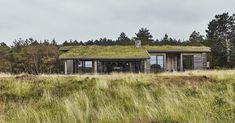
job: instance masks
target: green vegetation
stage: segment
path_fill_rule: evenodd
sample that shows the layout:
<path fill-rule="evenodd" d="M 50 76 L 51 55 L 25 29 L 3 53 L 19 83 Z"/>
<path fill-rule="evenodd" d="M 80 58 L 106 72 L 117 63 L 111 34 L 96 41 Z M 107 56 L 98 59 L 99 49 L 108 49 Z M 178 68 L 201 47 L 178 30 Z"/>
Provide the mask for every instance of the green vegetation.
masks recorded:
<path fill-rule="evenodd" d="M 147 50 L 158 51 L 196 51 L 209 52 L 210 50 L 210 48 L 209 47 L 201 46 L 173 46 L 165 45 L 163 46 L 144 46 L 141 48 L 137 48 L 134 46 L 73 46 L 68 46 L 60 48 L 60 50 L 69 50 L 66 52 L 61 54 L 60 58 L 149 58 L 149 53 L 148 55 Z"/>
<path fill-rule="evenodd" d="M 70 50 L 64 53 L 59 57 L 61 58 L 149 58 L 149 54 L 143 49 L 141 48 L 137 48 L 134 46 L 78 46 L 76 47 L 71 47 L 69 48 Z"/>
<path fill-rule="evenodd" d="M 101 75 L 94 76 L 88 75 L 67 76 L 51 75 L 42 75 L 38 76 L 28 75 L 17 75 L 15 76 L 2 74 L 0 80 L 0 122 L 19 122 L 17 123 L 45 122 L 49 123 L 53 122 L 57 123 L 64 122 L 168 122 L 209 122 L 214 123 L 218 122 L 227 123 L 231 123 L 235 121 L 235 70 L 228 70 L 226 71 L 196 71 L 180 73 L 146 74 L 123 74 Z"/>
<path fill-rule="evenodd" d="M 190 51 L 194 51 L 209 52 L 210 50 L 210 48 L 209 47 L 201 46 L 176 46 L 165 45 L 161 46 L 144 46 L 144 49 L 156 51 L 187 51 L 185 52 Z"/>
<path fill-rule="evenodd" d="M 0 60 L 1 58 L 0 63 L 0 71 L 5 72 L 9 71 L 10 65 L 9 61 L 8 63 L 10 54 L 10 48 L 6 47 L 0 45 Z"/>

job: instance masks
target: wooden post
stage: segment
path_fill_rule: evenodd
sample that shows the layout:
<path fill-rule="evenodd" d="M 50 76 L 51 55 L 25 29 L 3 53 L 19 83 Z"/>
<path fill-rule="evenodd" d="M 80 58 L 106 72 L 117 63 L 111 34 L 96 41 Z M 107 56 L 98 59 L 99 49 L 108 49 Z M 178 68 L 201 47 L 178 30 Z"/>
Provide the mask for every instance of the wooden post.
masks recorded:
<path fill-rule="evenodd" d="M 147 60 L 144 60 L 144 73 L 147 73 Z"/>
<path fill-rule="evenodd" d="M 97 74 L 97 60 L 94 60 L 94 74 Z"/>
<path fill-rule="evenodd" d="M 177 60 L 177 56 L 175 56 L 175 61 L 174 59 L 175 63 L 174 68 L 176 72 L 178 68 L 177 64 L 178 64 Z"/>
<path fill-rule="evenodd" d="M 183 71 L 183 54 L 181 52 L 180 57 L 180 71 Z"/>
<path fill-rule="evenodd" d="M 67 72 L 67 61 L 65 59 L 64 64 L 65 68 L 64 69 L 65 72 L 64 73 L 65 75 L 69 74 Z"/>
<path fill-rule="evenodd" d="M 167 65 L 166 54 L 166 52 L 163 57 L 164 57 L 163 60 L 164 64 L 163 62 L 163 68 L 165 72 L 167 69 Z"/>
<path fill-rule="evenodd" d="M 132 74 L 133 71 L 132 66 L 132 62 L 129 62 L 130 67 L 130 71 Z"/>
<path fill-rule="evenodd" d="M 145 61 L 144 59 L 144 72 L 146 73 L 150 73 L 150 59 L 146 59 Z"/>

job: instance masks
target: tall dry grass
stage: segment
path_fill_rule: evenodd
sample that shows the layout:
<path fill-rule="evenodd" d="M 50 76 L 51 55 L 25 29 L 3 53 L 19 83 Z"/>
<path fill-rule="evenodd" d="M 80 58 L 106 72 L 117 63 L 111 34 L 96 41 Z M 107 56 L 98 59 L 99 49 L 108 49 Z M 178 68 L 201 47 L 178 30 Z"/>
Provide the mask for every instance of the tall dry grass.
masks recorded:
<path fill-rule="evenodd" d="M 9 75 L 0 77 L 0 122 L 30 123 L 34 122 L 39 123 L 44 122 L 51 123 L 92 122 L 131 122 L 135 123 L 162 122 L 205 122 L 212 123 L 216 122 L 227 123 L 233 123 L 235 120 L 235 70 L 221 71 L 190 71 L 182 73 L 141 74 L 136 74 L 114 73 L 110 75 L 73 75 L 69 76 L 59 75 L 42 75 L 38 76 L 26 75 L 17 75 L 13 76 Z"/>

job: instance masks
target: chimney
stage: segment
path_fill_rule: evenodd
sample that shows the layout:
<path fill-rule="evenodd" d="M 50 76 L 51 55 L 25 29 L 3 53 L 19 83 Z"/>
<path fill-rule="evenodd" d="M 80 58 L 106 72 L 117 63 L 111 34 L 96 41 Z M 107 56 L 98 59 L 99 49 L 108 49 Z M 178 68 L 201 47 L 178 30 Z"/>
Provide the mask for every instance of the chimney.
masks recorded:
<path fill-rule="evenodd" d="M 138 48 L 141 48 L 141 40 L 136 40 L 135 42 L 135 46 Z"/>

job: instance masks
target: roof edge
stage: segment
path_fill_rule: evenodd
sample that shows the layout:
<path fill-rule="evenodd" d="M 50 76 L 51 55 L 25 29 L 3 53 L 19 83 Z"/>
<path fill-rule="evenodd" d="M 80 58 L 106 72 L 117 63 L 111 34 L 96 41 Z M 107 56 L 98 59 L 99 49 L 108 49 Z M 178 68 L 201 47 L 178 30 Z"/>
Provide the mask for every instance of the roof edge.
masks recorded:
<path fill-rule="evenodd" d="M 200 50 L 202 51 L 185 51 L 181 50 L 183 51 L 177 50 L 147 50 L 147 52 L 152 53 L 207 53 L 212 52 L 210 50 L 206 51 Z"/>
<path fill-rule="evenodd" d="M 113 58 L 101 57 L 97 58 L 87 57 L 88 58 L 82 57 L 83 58 L 79 57 L 81 58 L 77 57 L 59 57 L 59 59 L 64 60 L 80 59 L 83 60 L 83 59 L 90 60 L 111 60 L 116 59 L 125 60 L 129 59 L 133 60 L 138 59 L 148 59 L 151 57 L 131 57 L 127 58 L 119 57 Z"/>

